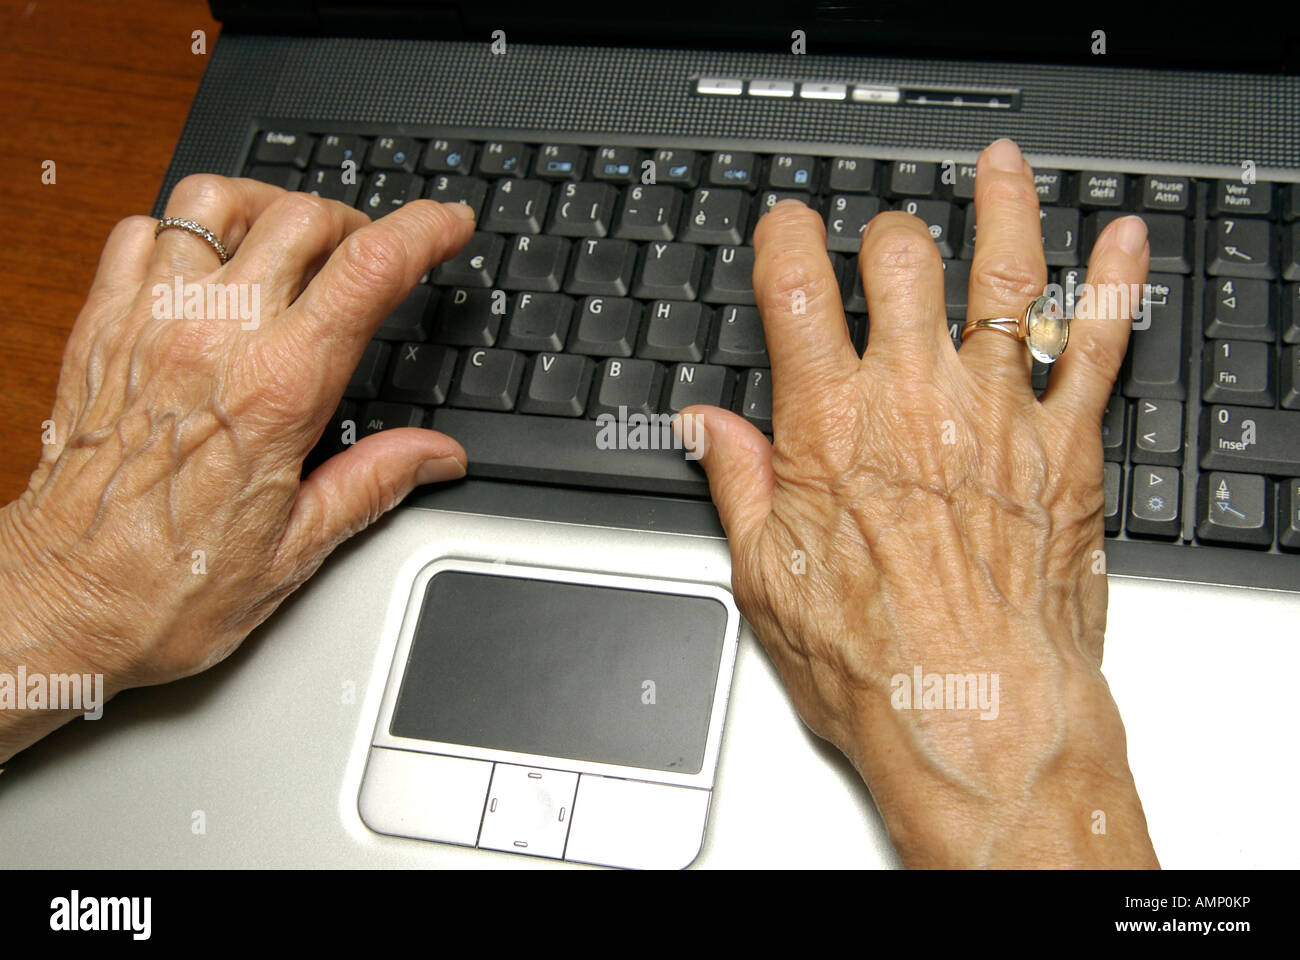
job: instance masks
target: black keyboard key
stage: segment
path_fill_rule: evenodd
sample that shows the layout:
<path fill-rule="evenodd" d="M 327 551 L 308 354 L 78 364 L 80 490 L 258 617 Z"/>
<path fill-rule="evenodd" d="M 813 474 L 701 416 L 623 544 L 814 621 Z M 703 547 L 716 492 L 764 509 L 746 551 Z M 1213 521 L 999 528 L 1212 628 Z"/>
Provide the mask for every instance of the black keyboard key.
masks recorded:
<path fill-rule="evenodd" d="M 373 142 L 366 159 L 367 168 L 373 170 L 384 170 L 414 173 L 421 153 L 421 144 L 413 138 L 405 137 L 378 137 Z"/>
<path fill-rule="evenodd" d="M 614 297 L 626 297 L 630 291 L 638 254 L 636 245 L 629 241 L 616 239 L 586 239 L 577 242 L 564 287 L 567 293 L 603 295 Z"/>
<path fill-rule="evenodd" d="M 711 156 L 708 171 L 707 182 L 716 187 L 738 187 L 752 190 L 758 185 L 758 162 L 755 154 L 749 152 L 733 151 L 718 151 Z"/>
<path fill-rule="evenodd" d="M 350 206 L 355 205 L 360 193 L 361 185 L 354 171 L 349 172 L 340 167 L 317 166 L 308 171 L 299 189 L 323 198 L 335 200 Z"/>
<path fill-rule="evenodd" d="M 641 317 L 641 306 L 635 301 L 623 298 L 586 297 L 580 306 L 577 319 L 566 350 L 571 353 L 602 357 L 632 357 L 638 337 Z"/>
<path fill-rule="evenodd" d="M 831 160 L 829 164 L 827 189 L 832 192 L 853 193 L 873 193 L 876 174 L 876 161 L 872 159 L 838 157 Z"/>
<path fill-rule="evenodd" d="M 643 250 L 632 295 L 642 299 L 693 300 L 697 297 L 706 260 L 703 249 L 692 244 L 680 243 L 652 243 L 646 245 Z"/>
<path fill-rule="evenodd" d="M 519 413 L 571 417 L 580 417 L 584 413 L 593 378 L 594 364 L 587 357 L 552 353 L 540 353 L 530 361 L 518 402 Z"/>
<path fill-rule="evenodd" d="M 698 183 L 699 159 L 694 151 L 682 149 L 661 149 L 654 152 L 652 158 L 655 174 L 655 183 L 688 188 L 694 188 Z"/>
<path fill-rule="evenodd" d="M 1282 297 L 1283 304 L 1282 342 L 1289 344 L 1300 343 L 1300 283 L 1293 283 L 1284 288 Z"/>
<path fill-rule="evenodd" d="M 954 237 L 961 228 L 962 219 L 960 209 L 944 201 L 908 199 L 898 203 L 897 208 L 922 220 L 937 244 L 943 259 L 955 258 Z"/>
<path fill-rule="evenodd" d="M 435 139 L 430 141 L 424 153 L 421 164 L 421 172 L 427 175 L 441 174 L 454 175 L 467 175 L 472 171 L 476 148 L 466 140 L 458 139 Z"/>
<path fill-rule="evenodd" d="M 304 170 L 309 164 L 316 142 L 314 137 L 300 133 L 277 131 L 265 131 L 258 135 L 254 145 L 252 160 L 256 164 L 291 165 Z"/>
<path fill-rule="evenodd" d="M 369 400 L 377 397 L 385 374 L 391 353 L 391 348 L 388 343 L 372 340 L 365 348 L 344 392 L 344 397 L 350 399 Z"/>
<path fill-rule="evenodd" d="M 434 282 L 441 285 L 491 287 L 494 283 L 504 250 L 505 240 L 498 235 L 477 231 L 458 255 L 436 267 L 433 273 Z"/>
<path fill-rule="evenodd" d="M 498 283 L 503 289 L 557 292 L 562 288 L 567 269 L 571 245 L 571 241 L 560 237 L 546 236 L 532 236 L 525 234 L 513 238 L 508 248 L 505 261 L 498 277 Z"/>
<path fill-rule="evenodd" d="M 748 196 L 740 190 L 701 188 L 693 191 L 690 206 L 679 238 L 690 243 L 740 245 L 743 240 L 747 223 Z"/>
<path fill-rule="evenodd" d="M 857 255 L 861 245 L 861 237 L 866 225 L 881 211 L 881 203 L 876 197 L 841 195 L 831 196 L 826 216 L 828 250 Z"/>
<path fill-rule="evenodd" d="M 1105 409 L 1101 423 L 1101 434 L 1104 459 L 1120 462 L 1125 460 L 1126 446 L 1127 403 L 1124 397 L 1112 394 Z M 1036 391 L 1046 386 L 1045 382 L 1042 387 L 1034 385 Z"/>
<path fill-rule="evenodd" d="M 860 270 L 855 262 L 843 275 L 841 291 L 843 307 L 846 313 L 865 313 L 868 307 L 865 297 L 865 293 Z"/>
<path fill-rule="evenodd" d="M 698 464 L 685 459 L 682 449 L 663 449 L 617 448 L 617 425 L 565 418 L 498 414 L 443 408 L 434 412 L 433 427 L 457 438 L 466 449 L 470 476 L 608 488 L 630 489 L 669 495 L 708 496 L 707 478 Z"/>
<path fill-rule="evenodd" d="M 1277 275 L 1276 264 L 1276 244 L 1269 221 L 1228 218 L 1223 218 L 1211 222 L 1208 240 L 1209 245 L 1206 271 L 1209 275 L 1265 279 L 1274 279 Z"/>
<path fill-rule="evenodd" d="M 1271 407 L 1275 402 L 1273 379 L 1273 349 L 1271 344 L 1246 341 L 1219 340 L 1208 344 L 1203 357 L 1203 396 L 1206 402 L 1227 403 Z"/>
<path fill-rule="evenodd" d="M 495 343 L 505 308 L 504 292 L 481 289 L 454 288 L 444 292 L 438 311 L 434 330 L 430 338 L 434 342 L 446 345 L 475 347 L 490 346 Z"/>
<path fill-rule="evenodd" d="M 906 161 L 893 161 L 889 166 L 887 173 L 887 190 L 890 195 L 897 198 L 914 197 L 929 197 L 935 193 L 937 166 L 934 162 Z"/>
<path fill-rule="evenodd" d="M 561 188 L 553 208 L 547 233 L 572 237 L 604 237 L 608 235 L 618 197 L 617 191 L 608 184 L 594 183 L 566 183 Z"/>
<path fill-rule="evenodd" d="M 1104 465 L 1104 507 L 1103 511 L 1104 529 L 1107 536 L 1119 533 L 1122 523 L 1123 481 L 1123 468 L 1119 463 L 1108 461 Z"/>
<path fill-rule="evenodd" d="M 783 191 L 801 191 L 814 192 L 817 188 L 817 163 L 815 158 L 806 155 L 778 154 L 770 158 L 766 185 L 774 190 Z"/>
<path fill-rule="evenodd" d="M 1150 175 L 1141 178 L 1141 191 L 1140 204 L 1142 209 L 1146 211 L 1186 214 L 1190 211 L 1190 201 L 1193 194 L 1190 180 L 1185 177 L 1173 177 L 1161 175 Z"/>
<path fill-rule="evenodd" d="M 1239 180 L 1218 180 L 1213 185 L 1210 194 L 1209 216 L 1214 217 L 1225 216 L 1230 217 L 1247 216 L 1270 217 L 1273 212 L 1273 184 L 1268 182 L 1244 183 Z"/>
<path fill-rule="evenodd" d="M 1285 409 L 1300 410 L 1300 347 L 1292 346 L 1282 349 L 1279 361 L 1279 386 L 1280 406 Z"/>
<path fill-rule="evenodd" d="M 1081 171 L 1078 175 L 1076 199 L 1078 205 L 1087 208 L 1121 208 L 1125 206 L 1126 188 L 1126 178 L 1124 174 L 1092 171 Z"/>
<path fill-rule="evenodd" d="M 356 442 L 360 405 L 353 401 L 343 399 L 329 420 L 318 443 L 306 459 L 303 474 L 307 474 L 327 458 L 341 452 L 348 446 Z"/>
<path fill-rule="evenodd" d="M 1040 206 L 1055 206 L 1063 202 L 1064 193 L 1065 175 L 1062 171 L 1051 169 L 1039 169 L 1034 171 L 1034 182 Z"/>
<path fill-rule="evenodd" d="M 1205 337 L 1219 339 L 1228 338 L 1272 342 L 1277 336 L 1273 315 L 1271 288 L 1267 281 L 1244 279 L 1226 278 L 1206 283 L 1206 300 Z"/>
<path fill-rule="evenodd" d="M 734 387 L 735 375 L 725 367 L 705 364 L 690 364 L 682 363 L 675 366 L 670 372 L 668 391 L 665 406 L 670 413 L 678 413 L 695 403 L 730 408 Z"/>
<path fill-rule="evenodd" d="M 1208 542 L 1261 547 L 1271 546 L 1273 538 L 1272 501 L 1271 483 L 1263 476 L 1220 472 L 1201 473 L 1197 488 L 1197 539 Z"/>
<path fill-rule="evenodd" d="M 426 198 L 445 203 L 458 202 L 466 204 L 473 210 L 476 219 L 480 216 L 488 190 L 487 182 L 479 178 L 450 174 L 438 174 L 429 179 L 425 194 Z"/>
<path fill-rule="evenodd" d="M 588 159 L 586 150 L 579 146 L 567 144 L 547 144 L 540 147 L 535 158 L 533 175 L 544 180 L 580 180 L 584 177 Z"/>
<path fill-rule="evenodd" d="M 552 187 L 542 181 L 527 180 L 501 179 L 493 191 L 482 225 L 483 230 L 504 233 L 518 234 L 523 233 L 536 234 L 541 232 Z"/>
<path fill-rule="evenodd" d="M 516 142 L 492 141 L 484 144 L 479 154 L 478 171 L 480 175 L 491 178 L 500 177 L 523 178 L 527 173 L 532 152 L 524 144 Z"/>
<path fill-rule="evenodd" d="M 657 413 L 665 379 L 665 370 L 660 364 L 647 360 L 609 358 L 600 364 L 596 386 L 593 392 L 589 413 L 592 418 L 608 413 L 615 416 L 634 414 L 649 416 Z"/>
<path fill-rule="evenodd" d="M 404 343 L 396 346 L 396 355 L 383 392 L 386 399 L 410 402 L 430 406 L 440 405 L 446 402 L 457 359 L 457 350 L 442 345 L 418 343 Z"/>
<path fill-rule="evenodd" d="M 303 178 L 302 172 L 293 167 L 285 166 L 257 165 L 250 168 L 246 174 L 248 178 L 287 190 L 294 191 L 298 190 Z"/>
<path fill-rule="evenodd" d="M 965 260 L 973 259 L 976 234 L 977 218 L 974 204 L 969 204 L 966 209 L 964 224 L 962 246 L 959 256 Z"/>
<path fill-rule="evenodd" d="M 710 363 L 734 367 L 770 367 L 761 318 L 756 307 L 729 305 L 720 309 L 719 318 L 708 357 Z"/>
<path fill-rule="evenodd" d="M 422 427 L 424 422 L 424 412 L 421 407 L 409 404 L 381 401 L 372 401 L 365 404 L 358 419 L 358 439 L 383 430 L 404 427 Z"/>
<path fill-rule="evenodd" d="M 313 162 L 319 166 L 342 170 L 344 163 L 350 161 L 356 165 L 351 168 L 354 173 L 361 168 L 368 145 L 368 141 L 358 136 L 343 134 L 329 134 L 321 137 L 317 145 Z"/>
<path fill-rule="evenodd" d="M 512 298 L 507 320 L 499 341 L 499 347 L 530 352 L 547 351 L 554 352 L 562 350 L 566 339 L 574 310 L 574 301 L 565 295 L 548 293 L 521 293 Z"/>
<path fill-rule="evenodd" d="M 1067 318 L 1073 319 L 1078 301 L 1081 296 L 1080 287 L 1085 281 L 1086 271 L 1081 268 L 1075 267 L 1062 269 L 1055 272 L 1055 281 L 1061 289 L 1063 309 Z M 1154 297 L 1158 300 L 1168 295 L 1156 293 Z"/>
<path fill-rule="evenodd" d="M 754 259 L 754 247 L 719 246 L 715 248 L 709 261 L 703 288 L 700 299 L 707 303 L 723 303 L 747 305 L 755 303 L 752 282 Z"/>
<path fill-rule="evenodd" d="M 1184 441 L 1183 432 L 1184 408 L 1181 402 L 1159 399 L 1138 399 L 1134 405 L 1134 422 L 1131 458 L 1134 463 L 1174 466 L 1182 466 Z"/>
<path fill-rule="evenodd" d="M 820 202 L 809 194 L 790 191 L 765 190 L 760 193 L 755 202 L 755 214 L 752 219 L 756 222 L 758 218 L 771 211 L 774 206 L 784 200 L 789 199 L 797 200 L 811 209 L 820 211 Z"/>
<path fill-rule="evenodd" d="M 428 339 L 432 323 L 436 296 L 435 290 L 428 285 L 420 284 L 415 287 L 401 304 L 388 316 L 375 334 L 376 339 L 391 341 L 424 341 Z"/>
<path fill-rule="evenodd" d="M 591 175 L 593 179 L 612 183 L 627 184 L 639 182 L 641 175 L 643 159 L 640 151 L 631 147 L 602 147 L 597 150 L 592 166 Z"/>
<path fill-rule="evenodd" d="M 1177 538 L 1181 531 L 1180 510 L 1181 488 L 1181 472 L 1172 466 L 1133 466 L 1130 476 L 1130 491 L 1128 515 L 1126 526 L 1131 535 L 1167 538 Z"/>
<path fill-rule="evenodd" d="M 454 406 L 491 410 L 509 411 L 513 408 L 525 365 L 524 357 L 515 351 L 483 348 L 465 351 L 459 365 L 449 401 Z M 462 438 L 453 433 L 456 438 L 464 442 Z"/>
<path fill-rule="evenodd" d="M 772 391 L 770 369 L 752 369 L 745 375 L 736 411 L 763 432 L 769 434 L 773 433 L 772 418 Z"/>
<path fill-rule="evenodd" d="M 636 185 L 624 189 L 617 222 L 613 234 L 616 238 L 649 241 L 671 241 L 675 236 L 683 202 L 681 190 L 670 186 L 658 186 Z"/>
<path fill-rule="evenodd" d="M 958 164 L 951 162 L 946 162 L 941 169 L 940 180 L 944 198 L 959 203 L 969 203 L 974 200 L 975 190 L 976 164 Z"/>
<path fill-rule="evenodd" d="M 702 304 L 677 300 L 657 300 L 649 305 L 643 318 L 642 328 L 636 352 L 638 357 L 664 361 L 697 362 L 703 361 L 710 331 L 711 311 Z"/>
<path fill-rule="evenodd" d="M 423 188 L 423 179 L 416 175 L 400 172 L 379 171 L 371 174 L 367 180 L 360 202 L 358 206 L 374 220 L 399 208 L 407 202 L 420 198 Z"/>
<path fill-rule="evenodd" d="M 971 261 L 961 260 L 948 260 L 943 263 L 944 270 L 945 310 L 947 318 L 954 320 L 962 320 L 966 318 L 971 265 Z"/>
<path fill-rule="evenodd" d="M 1143 299 L 1147 318 L 1143 321 L 1135 320 L 1131 334 L 1123 381 L 1124 396 L 1183 401 L 1186 397 L 1184 341 L 1185 314 L 1184 301 L 1184 278 L 1177 275 L 1149 275 Z"/>
<path fill-rule="evenodd" d="M 1278 523 L 1278 544 L 1282 549 L 1293 551 L 1300 550 L 1300 478 L 1290 478 L 1279 482 Z"/>
<path fill-rule="evenodd" d="M 1192 267 L 1192 247 L 1188 220 L 1180 215 L 1147 213 L 1141 216 L 1147 226 L 1150 249 L 1150 272 L 1190 274 Z M 1121 211 L 1105 211 L 1088 215 L 1084 227 L 1084 253 L 1089 256 L 1096 241 L 1106 226 L 1115 220 L 1128 215 Z"/>
<path fill-rule="evenodd" d="M 1229 406 L 1213 406 L 1203 411 L 1200 435 L 1201 465 L 1206 469 L 1288 476 L 1300 474 L 1300 412 Z"/>
<path fill-rule="evenodd" d="M 1284 233 L 1284 251 L 1281 270 L 1282 278 L 1288 281 L 1300 280 L 1300 222 L 1291 225 Z"/>
<path fill-rule="evenodd" d="M 1052 266 L 1074 266 L 1080 263 L 1081 232 L 1079 211 L 1072 208 L 1050 207 L 1040 207 L 1040 221 L 1046 265 Z"/>

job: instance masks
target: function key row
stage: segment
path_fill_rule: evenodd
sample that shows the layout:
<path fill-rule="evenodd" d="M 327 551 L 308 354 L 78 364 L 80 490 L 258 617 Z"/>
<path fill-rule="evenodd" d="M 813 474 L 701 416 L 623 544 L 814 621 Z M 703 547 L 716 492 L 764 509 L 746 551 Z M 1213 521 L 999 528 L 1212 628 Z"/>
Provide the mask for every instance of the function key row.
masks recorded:
<path fill-rule="evenodd" d="M 588 147 L 570 144 L 533 145 L 515 141 L 476 142 L 457 138 L 424 139 L 404 136 L 368 138 L 345 134 L 310 135 L 296 132 L 264 131 L 256 138 L 251 163 L 255 166 L 340 169 L 349 162 L 366 171 L 532 178 L 554 181 L 592 180 L 620 184 L 644 183 L 653 170 L 653 182 L 685 187 L 708 186 L 784 190 L 809 193 L 865 193 L 894 199 L 925 198 L 967 201 L 974 199 L 974 163 L 873 159 L 725 150 L 706 152 L 678 148 L 649 150 L 626 146 Z M 1034 174 L 1041 203 L 1093 210 L 1132 210 L 1186 214 L 1191 213 L 1193 184 L 1188 177 L 1042 169 Z M 1225 179 L 1213 181 L 1210 198 L 1210 216 L 1261 217 L 1300 221 L 1300 187 Z"/>

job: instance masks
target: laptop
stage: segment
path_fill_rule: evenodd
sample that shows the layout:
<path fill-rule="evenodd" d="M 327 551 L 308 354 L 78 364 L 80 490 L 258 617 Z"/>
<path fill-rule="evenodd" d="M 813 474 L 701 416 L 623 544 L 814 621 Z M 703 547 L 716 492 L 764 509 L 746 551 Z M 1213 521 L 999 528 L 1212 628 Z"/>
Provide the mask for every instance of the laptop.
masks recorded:
<path fill-rule="evenodd" d="M 1068 293 L 1083 277 L 1093 239 L 1111 218 L 1137 212 L 1150 226 L 1149 321 L 1137 330 L 1104 420 L 1107 552 L 1111 597 L 1105 671 L 1127 726 L 1129 757 L 1161 862 L 1170 867 L 1293 867 L 1300 862 L 1292 689 L 1300 670 L 1300 99 L 1295 36 L 1259 17 L 1226 40 L 1179 22 L 1112 30 L 1034 24 L 976 31 L 953 19 L 909 20 L 885 4 L 695 2 L 687 13 L 570 1 L 561 10 L 440 2 L 212 0 L 223 27 L 157 201 L 190 172 L 243 175 L 337 199 L 378 216 L 420 196 L 473 205 L 479 225 L 469 248 L 431 272 L 374 337 L 310 466 L 357 436 L 393 426 L 428 425 L 458 438 L 470 456 L 466 480 L 425 490 L 342 549 L 223 665 L 187 681 L 121 694 L 98 721 L 73 723 L 14 759 L 0 789 L 0 863 L 7 867 L 898 867 L 866 787 L 842 756 L 803 727 L 731 595 L 728 551 L 701 470 L 658 427 L 692 402 L 726 405 L 771 432 L 769 364 L 748 275 L 754 222 L 777 200 L 794 195 L 823 213 L 855 344 L 864 349 L 871 331 L 855 260 L 861 226 L 881 209 L 905 208 L 926 220 L 945 260 L 947 309 L 956 348 L 973 248 L 973 160 L 993 138 L 1013 136 L 1036 169 L 1050 279 Z"/>

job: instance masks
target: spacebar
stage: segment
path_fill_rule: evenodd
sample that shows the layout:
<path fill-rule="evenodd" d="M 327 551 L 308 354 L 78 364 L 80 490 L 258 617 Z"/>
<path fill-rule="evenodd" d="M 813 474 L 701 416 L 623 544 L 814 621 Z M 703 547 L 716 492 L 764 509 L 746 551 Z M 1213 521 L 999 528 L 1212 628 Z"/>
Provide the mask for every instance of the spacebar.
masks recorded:
<path fill-rule="evenodd" d="M 681 449 L 602 449 L 596 442 L 601 429 L 594 420 L 496 413 L 471 410 L 441 408 L 434 411 L 432 427 L 458 440 L 467 451 L 469 476 L 634 490 L 677 495 L 708 496 L 707 479 L 697 462 L 687 461 Z"/>

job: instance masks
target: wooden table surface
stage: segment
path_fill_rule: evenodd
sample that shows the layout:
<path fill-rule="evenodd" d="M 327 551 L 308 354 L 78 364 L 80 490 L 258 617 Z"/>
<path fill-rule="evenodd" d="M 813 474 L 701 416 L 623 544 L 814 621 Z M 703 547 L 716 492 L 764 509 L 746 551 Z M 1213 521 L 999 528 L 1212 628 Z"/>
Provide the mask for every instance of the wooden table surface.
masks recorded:
<path fill-rule="evenodd" d="M 0 294 L 3 298 L 0 341 L 0 504 L 20 495 L 39 457 L 41 426 L 52 406 L 63 347 L 92 279 L 102 244 L 114 223 L 132 213 L 149 214 L 208 58 L 192 52 L 192 31 L 204 30 L 209 55 L 220 29 L 202 0 L 132 0 L 126 4 L 79 0 L 0 0 Z M 55 161 L 55 184 L 42 184 L 43 162 Z"/>

